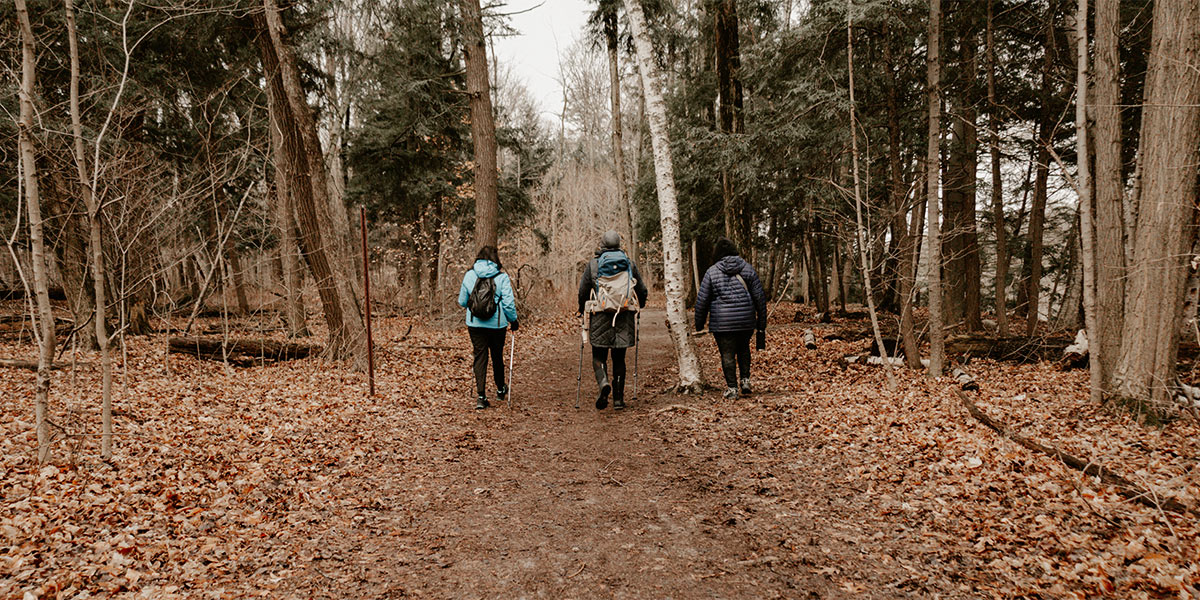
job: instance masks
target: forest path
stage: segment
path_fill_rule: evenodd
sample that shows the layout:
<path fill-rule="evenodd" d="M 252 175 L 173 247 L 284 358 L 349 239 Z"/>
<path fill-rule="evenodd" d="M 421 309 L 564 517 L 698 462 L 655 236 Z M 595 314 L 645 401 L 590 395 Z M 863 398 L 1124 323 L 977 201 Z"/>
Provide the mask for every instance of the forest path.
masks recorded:
<path fill-rule="evenodd" d="M 315 597 L 560 598 L 840 598 L 903 579 L 904 573 L 865 573 L 852 579 L 882 577 L 865 588 L 837 584 L 839 572 L 877 570 L 863 565 L 858 550 L 844 536 L 861 522 L 836 496 L 846 493 L 820 484 L 831 465 L 777 464 L 771 442 L 759 439 L 759 431 L 771 428 L 753 414 L 745 421 L 719 418 L 702 428 L 709 440 L 672 426 L 684 414 L 703 419 L 720 393 L 688 398 L 663 392 L 674 379 L 673 354 L 662 310 L 649 310 L 642 317 L 640 396 L 623 412 L 594 409 L 595 387 L 585 353 L 582 399 L 578 411 L 573 408 L 579 361 L 579 339 L 577 331 L 531 341 L 518 333 L 513 408 L 495 404 L 487 411 L 473 411 L 473 400 L 465 393 L 430 408 L 444 412 L 413 439 L 413 431 L 394 419 L 382 419 L 374 426 L 392 428 L 405 445 L 380 454 L 361 475 L 339 483 L 340 494 L 354 499 L 355 510 L 323 520 L 307 542 L 316 561 L 291 582 L 296 592 Z M 904 589 L 876 589 L 872 597 L 904 597 Z"/>

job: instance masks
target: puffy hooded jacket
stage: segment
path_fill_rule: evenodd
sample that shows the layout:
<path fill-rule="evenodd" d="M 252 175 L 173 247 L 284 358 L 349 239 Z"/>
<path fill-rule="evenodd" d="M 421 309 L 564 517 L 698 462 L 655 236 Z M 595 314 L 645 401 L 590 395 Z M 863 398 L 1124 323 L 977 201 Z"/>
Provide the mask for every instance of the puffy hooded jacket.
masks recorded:
<path fill-rule="evenodd" d="M 466 325 L 470 327 L 501 329 L 518 320 L 513 290 L 509 276 L 500 270 L 494 262 L 486 260 L 477 260 L 472 269 L 466 273 L 463 279 L 458 297 L 458 304 L 465 308 L 476 283 L 479 278 L 495 278 L 495 284 L 497 300 L 497 309 L 490 319 L 486 320 L 477 319 L 468 308 L 466 312 Z"/>
<path fill-rule="evenodd" d="M 696 331 L 703 330 L 707 321 L 709 332 L 728 332 L 762 330 L 766 329 L 766 298 L 760 280 L 752 266 L 739 256 L 731 255 L 721 259 L 707 270 L 701 283 L 695 307 Z M 745 288 L 735 275 L 740 275 L 745 282 Z"/>

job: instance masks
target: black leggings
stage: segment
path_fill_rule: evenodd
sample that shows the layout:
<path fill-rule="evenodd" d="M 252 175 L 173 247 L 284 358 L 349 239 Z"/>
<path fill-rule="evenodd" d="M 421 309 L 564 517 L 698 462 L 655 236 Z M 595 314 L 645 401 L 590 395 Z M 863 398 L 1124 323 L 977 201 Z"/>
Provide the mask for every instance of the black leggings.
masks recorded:
<path fill-rule="evenodd" d="M 476 389 L 479 396 L 486 396 L 486 387 L 488 356 L 490 352 L 495 382 L 499 390 L 505 388 L 505 368 L 503 360 L 503 351 L 507 330 L 503 328 L 486 328 L 468 327 L 469 333 L 473 348 L 473 369 L 476 382 Z"/>
<path fill-rule="evenodd" d="M 601 387 L 609 383 L 607 372 L 607 359 L 610 349 L 612 356 L 612 376 L 615 378 L 624 378 L 626 374 L 626 367 L 625 362 L 626 352 L 627 348 L 614 348 L 600 347 L 592 346 L 592 363 L 597 383 Z"/>
<path fill-rule="evenodd" d="M 750 375 L 750 367 L 751 357 L 749 344 L 753 331 L 740 331 L 736 332 L 729 332 L 713 333 L 720 353 L 723 372 L 727 387 L 738 387 L 738 371 L 740 370 L 742 379 L 748 379 Z"/>

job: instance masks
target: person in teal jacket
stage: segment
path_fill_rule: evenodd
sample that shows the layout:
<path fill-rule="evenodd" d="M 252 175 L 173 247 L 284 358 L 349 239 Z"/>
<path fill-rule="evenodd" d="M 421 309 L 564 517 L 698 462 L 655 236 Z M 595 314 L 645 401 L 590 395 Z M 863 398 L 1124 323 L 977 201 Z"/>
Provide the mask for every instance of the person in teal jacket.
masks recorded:
<path fill-rule="evenodd" d="M 486 381 L 488 358 L 490 354 L 497 391 L 497 402 L 503 401 L 508 394 L 503 356 L 507 328 L 518 331 L 518 318 L 513 290 L 509 276 L 503 272 L 497 248 L 488 245 L 481 248 L 473 267 L 464 274 L 458 297 L 458 304 L 466 309 L 472 292 L 480 279 L 494 279 L 495 297 L 495 311 L 488 319 L 480 319 L 467 308 L 466 321 L 473 348 L 473 368 L 476 384 L 477 397 L 476 410 L 486 409 L 490 405 L 486 393 Z"/>

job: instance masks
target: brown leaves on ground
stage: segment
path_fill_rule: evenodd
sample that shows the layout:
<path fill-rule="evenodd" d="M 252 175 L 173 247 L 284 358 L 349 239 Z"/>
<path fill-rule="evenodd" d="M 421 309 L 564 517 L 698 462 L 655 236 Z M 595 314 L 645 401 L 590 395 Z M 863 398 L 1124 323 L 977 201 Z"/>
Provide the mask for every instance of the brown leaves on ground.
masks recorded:
<path fill-rule="evenodd" d="M 801 332 L 811 326 L 821 340 L 821 325 L 791 325 L 792 310 L 784 310 L 768 333 L 768 351 L 755 354 L 755 380 L 767 392 L 732 403 L 718 403 L 707 419 L 676 413 L 677 424 L 698 435 L 716 421 L 729 430 L 731 419 L 755 430 L 756 444 L 770 446 L 768 465 L 774 471 L 841 471 L 829 484 L 830 493 L 851 497 L 857 509 L 830 512 L 831 520 L 858 511 L 868 519 L 854 524 L 864 557 L 884 565 L 918 549 L 922 564 L 903 565 L 928 589 L 968 589 L 967 596 L 1022 597 L 1151 597 L 1200 598 L 1200 531 L 1193 515 L 1168 514 L 1128 502 L 1096 480 L 1043 455 L 1025 450 L 974 421 L 952 393 L 952 378 L 931 382 L 920 373 L 900 368 L 900 389 L 888 392 L 882 366 L 846 365 L 842 356 L 865 353 L 870 340 L 820 341 L 818 351 L 804 350 Z M 968 368 L 982 386 L 976 400 L 981 409 L 1019 433 L 1115 471 L 1161 496 L 1200 508 L 1200 426 L 1192 419 L 1159 428 L 1144 427 L 1124 412 L 1087 401 L 1087 371 L 1059 372 L 1048 363 L 1018 366 L 976 360 Z M 702 352 L 711 379 L 719 372 L 715 347 L 707 337 Z M 725 439 L 732 452 L 740 452 L 738 439 Z"/>
<path fill-rule="evenodd" d="M 390 318 L 377 325 L 379 397 L 366 399 L 366 376 L 316 358 L 245 369 L 166 353 L 163 338 L 131 338 L 126 369 L 118 362 L 115 381 L 116 452 L 112 463 L 99 462 L 99 360 L 81 353 L 85 366 L 56 373 L 52 395 L 58 436 L 52 465 L 36 465 L 32 421 L 32 372 L 0 368 L 0 597 L 286 597 L 296 577 L 346 578 L 345 573 L 326 574 L 315 522 L 352 521 L 382 505 L 419 512 L 433 491 L 412 490 L 407 497 L 384 497 L 371 479 L 381 461 L 419 470 L 418 456 L 456 460 L 449 449 L 481 443 L 448 422 L 470 411 L 469 342 L 461 330 L 406 318 Z M 768 351 L 754 354 L 756 395 L 738 400 L 674 398 L 639 414 L 665 443 L 706 446 L 724 457 L 704 478 L 685 484 L 741 490 L 744 501 L 721 510 L 764 548 L 759 561 L 830 577 L 847 595 L 974 597 L 1200 597 L 1200 530 L 1194 520 L 1134 504 L 1053 459 L 1026 451 L 973 421 L 950 391 L 950 380 L 934 382 L 902 369 L 899 391 L 889 393 L 881 367 L 843 364 L 842 355 L 864 352 L 870 341 L 821 341 L 818 351 L 805 350 L 785 305 L 768 333 Z M 969 367 L 980 383 L 979 408 L 1027 436 L 1106 466 L 1165 497 L 1200 506 L 1199 427 L 1191 420 L 1146 429 L 1123 413 L 1087 403 L 1086 372 L 1057 373 L 1047 365 L 1015 366 L 976 361 Z M 537 378 L 536 357 L 578 350 L 550 345 L 578 325 L 565 316 L 524 324 L 516 335 L 518 378 Z M 708 379 L 720 380 L 712 338 L 699 341 Z M 0 357 L 28 357 L 30 348 L 0 345 Z M 439 541 L 431 539 L 412 552 L 437 555 Z"/>

